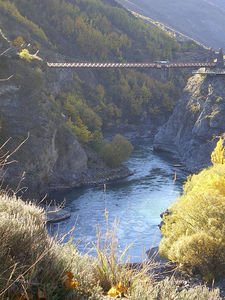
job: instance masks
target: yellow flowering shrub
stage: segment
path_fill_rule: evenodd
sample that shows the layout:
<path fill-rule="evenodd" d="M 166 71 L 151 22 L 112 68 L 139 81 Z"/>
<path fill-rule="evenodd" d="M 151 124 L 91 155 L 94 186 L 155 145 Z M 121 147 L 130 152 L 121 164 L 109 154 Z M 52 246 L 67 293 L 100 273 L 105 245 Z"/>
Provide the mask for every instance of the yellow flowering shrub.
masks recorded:
<path fill-rule="evenodd" d="M 220 138 L 214 150 L 211 155 L 211 160 L 214 165 L 217 164 L 223 164 L 225 160 L 224 157 L 224 152 L 225 150 L 223 146 L 223 140 L 224 139 Z"/>
<path fill-rule="evenodd" d="M 30 54 L 28 49 L 24 49 L 20 51 L 19 56 L 20 58 L 29 62 L 34 59 L 33 55 Z"/>
<path fill-rule="evenodd" d="M 72 272 L 67 272 L 64 278 L 63 282 L 64 284 L 66 289 L 73 289 L 78 287 L 79 285 L 78 281 L 74 280 L 73 281 L 74 276 Z"/>
<path fill-rule="evenodd" d="M 112 287 L 108 292 L 107 294 L 108 296 L 113 298 L 117 297 L 120 293 L 117 289 L 116 287 Z"/>
<path fill-rule="evenodd" d="M 212 160 L 213 166 L 203 170 L 198 174 L 189 177 L 183 188 L 183 193 L 169 209 L 171 213 L 163 217 L 164 223 L 161 230 L 163 236 L 159 249 L 161 255 L 168 258 L 183 268 L 192 271 L 200 272 L 207 281 L 225 273 L 225 215 L 225 172 L 224 155 L 223 140 L 220 138 L 212 154 Z"/>
<path fill-rule="evenodd" d="M 127 294 L 128 288 L 124 286 L 124 284 L 120 282 L 116 287 L 111 287 L 107 294 L 109 297 L 114 298 L 118 297 L 119 296 L 125 296 L 123 295 Z"/>

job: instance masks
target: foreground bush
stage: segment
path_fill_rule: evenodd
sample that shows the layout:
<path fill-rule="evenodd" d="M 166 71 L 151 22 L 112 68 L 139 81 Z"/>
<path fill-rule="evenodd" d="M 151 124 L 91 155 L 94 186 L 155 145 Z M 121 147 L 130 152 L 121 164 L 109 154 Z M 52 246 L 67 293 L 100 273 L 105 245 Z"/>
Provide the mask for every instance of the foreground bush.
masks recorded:
<path fill-rule="evenodd" d="M 80 255 L 72 245 L 68 244 L 61 245 L 48 235 L 45 223 L 45 215 L 42 209 L 30 203 L 25 204 L 22 200 L 18 199 L 14 196 L 9 197 L 6 193 L 1 192 L 0 197 L 0 293 L 1 299 L 28 299 L 25 294 L 35 297 L 40 290 L 45 295 L 46 299 L 65 299 L 66 295 L 73 293 L 75 295 L 82 291 L 87 293 L 88 288 L 93 284 L 89 272 L 88 258 Z M 64 283 L 66 279 L 65 276 L 69 271 L 73 274 L 74 282 L 79 282 L 79 287 L 73 290 L 67 289 Z"/>
<path fill-rule="evenodd" d="M 160 246 L 160 254 L 167 257 L 171 260 L 187 270 L 200 272 L 206 280 L 211 280 L 225 273 L 225 180 L 225 166 L 223 142 L 221 138 L 211 156 L 213 166 L 203 170 L 199 174 L 189 177 L 183 188 L 183 194 L 169 209 L 170 214 L 163 218 L 165 224 L 161 228 L 163 236 Z"/>
<path fill-rule="evenodd" d="M 172 277 L 171 279 L 167 278 L 164 280 L 156 284 L 144 285 L 142 281 L 138 282 L 135 289 L 132 291 L 131 295 L 126 298 L 136 300 L 218 300 L 222 300 L 218 289 L 216 290 L 209 291 L 207 287 L 200 286 L 196 286 L 187 290 L 187 289 L 181 290 L 179 286 L 183 284 Z"/>
<path fill-rule="evenodd" d="M 196 299 L 203 300 L 207 299 L 220 300 L 219 291 L 217 290 L 209 292 L 208 289 L 200 286 L 193 289 L 180 291 L 179 284 L 173 279 L 165 279 L 160 283 L 154 282 L 154 276 L 149 273 L 152 265 L 144 264 L 138 268 L 134 269 L 129 266 L 123 265 L 121 259 L 125 252 L 121 255 L 117 256 L 116 251 L 116 239 L 113 232 L 107 231 L 106 235 L 109 241 L 109 248 L 102 247 L 100 235 L 96 246 L 97 258 L 90 258 L 89 256 L 79 254 L 75 247 L 69 243 L 63 244 L 50 237 L 47 232 L 45 224 L 45 215 L 42 209 L 31 203 L 25 203 L 14 196 L 10 196 L 0 191 L 0 300 L 20 300 L 35 299 L 40 300 L 93 299 L 109 299 L 109 297 L 125 297 L 132 300 L 143 299 L 153 300 L 178 299 Z"/>

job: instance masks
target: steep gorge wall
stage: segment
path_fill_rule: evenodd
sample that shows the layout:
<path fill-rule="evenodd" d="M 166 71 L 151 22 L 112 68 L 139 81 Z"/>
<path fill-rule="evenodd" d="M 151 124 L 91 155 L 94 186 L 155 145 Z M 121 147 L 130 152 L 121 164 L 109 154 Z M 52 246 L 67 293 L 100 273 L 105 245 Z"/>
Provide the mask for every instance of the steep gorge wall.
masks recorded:
<path fill-rule="evenodd" d="M 79 186 L 81 179 L 81 175 L 87 168 L 87 156 L 84 150 L 76 139 L 65 127 L 59 117 L 52 114 L 51 104 L 44 93 L 36 94 L 24 95 L 23 87 L 20 87 L 11 83 L 6 83 L 0 85 L 0 97 L 1 107 L 0 111 L 2 124 L 1 137 L 2 143 L 9 138 L 12 138 L 3 150 L 13 151 L 24 139 L 27 135 L 29 137 L 20 150 L 19 150 L 10 158 L 17 161 L 9 166 L 5 176 L 5 180 L 14 190 L 23 176 L 24 178 L 21 187 L 29 187 L 29 194 L 35 196 L 42 195 L 50 188 L 63 188 L 75 186 Z"/>
<path fill-rule="evenodd" d="M 190 78 L 181 97 L 168 121 L 160 128 L 154 139 L 154 149 L 157 150 L 168 151 L 177 155 L 189 171 L 193 172 L 197 171 L 210 164 L 210 155 L 217 141 L 219 136 L 224 136 L 225 130 L 225 77 L 223 76 L 210 77 L 210 76 L 205 77 L 200 75 L 196 75 Z"/>

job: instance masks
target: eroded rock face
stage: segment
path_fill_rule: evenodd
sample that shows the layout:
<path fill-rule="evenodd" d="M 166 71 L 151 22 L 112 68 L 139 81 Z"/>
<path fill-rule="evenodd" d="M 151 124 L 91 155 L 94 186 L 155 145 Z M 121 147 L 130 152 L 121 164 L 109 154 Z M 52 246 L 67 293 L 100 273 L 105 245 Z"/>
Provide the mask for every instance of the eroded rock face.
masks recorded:
<path fill-rule="evenodd" d="M 5 176 L 5 181 L 15 190 L 22 177 L 25 177 L 20 187 L 28 187 L 29 192 L 29 196 L 39 197 L 43 195 L 52 188 L 65 188 L 79 186 L 82 178 L 82 172 L 86 171 L 87 167 L 87 155 L 75 137 L 64 127 L 62 117 L 52 114 L 52 105 L 47 97 L 44 93 L 38 94 L 31 93 L 24 95 L 21 87 L 11 84 L 5 84 L 0 86 L 0 96 L 1 106 L 0 110 L 2 125 L 1 137 L 2 143 L 10 137 L 13 137 L 6 146 L 5 149 L 12 151 L 23 141 L 26 136 L 30 136 L 24 144 L 12 157 L 16 162 L 8 166 L 8 170 Z"/>
<path fill-rule="evenodd" d="M 192 172 L 196 172 L 210 164 L 210 156 L 219 136 L 223 136 L 225 132 L 225 76 L 217 76 L 213 77 L 207 76 L 206 78 L 200 75 L 195 75 L 189 79 L 183 94 L 180 99 L 167 123 L 164 124 L 159 130 L 154 139 L 154 149 L 159 150 L 168 151 L 178 155 L 182 163 L 184 163 L 187 169 Z"/>

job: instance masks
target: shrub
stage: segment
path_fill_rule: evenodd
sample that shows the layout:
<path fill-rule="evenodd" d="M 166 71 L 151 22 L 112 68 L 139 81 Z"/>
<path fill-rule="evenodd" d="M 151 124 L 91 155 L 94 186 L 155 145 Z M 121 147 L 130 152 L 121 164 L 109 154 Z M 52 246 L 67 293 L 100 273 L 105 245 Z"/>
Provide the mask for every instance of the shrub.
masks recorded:
<path fill-rule="evenodd" d="M 122 136 L 118 134 L 117 134 L 111 143 L 107 143 L 103 145 L 101 152 L 103 159 L 106 164 L 111 167 L 117 167 L 123 162 L 128 160 L 129 158 L 130 153 L 133 151 L 133 147 L 131 143 Z"/>
<path fill-rule="evenodd" d="M 171 213 L 163 218 L 165 224 L 163 225 L 161 230 L 163 235 L 160 245 L 160 253 L 179 265 L 181 267 L 187 270 L 200 272 L 206 280 L 211 280 L 225 273 L 225 222 L 225 172 L 223 140 L 221 138 L 211 156 L 213 166 L 203 170 L 198 174 L 189 177 L 183 188 L 183 195 L 168 209 Z"/>
<path fill-rule="evenodd" d="M 20 36 L 17 37 L 17 38 L 13 40 L 13 44 L 16 48 L 20 49 L 21 47 L 25 46 L 25 42 L 23 38 Z"/>
<path fill-rule="evenodd" d="M 48 235 L 45 223 L 45 215 L 43 209 L 39 208 L 31 203 L 25 203 L 20 199 L 15 196 L 9 196 L 5 193 L 1 191 L 0 198 L 0 293 L 1 299 L 28 299 L 24 296 L 25 292 L 34 296 L 37 294 L 37 287 L 42 291 L 47 299 L 65 299 L 68 293 L 78 294 L 78 291 L 87 291 L 92 282 L 90 271 L 91 266 L 86 256 L 81 256 L 73 246 L 68 243 L 62 245 Z M 74 281 L 79 283 L 79 287 L 70 291 L 66 289 L 63 283 L 66 273 L 70 271 L 73 273 Z"/>
<path fill-rule="evenodd" d="M 197 300 L 195 299 L 202 300 L 222 300 L 219 294 L 219 289 L 209 291 L 207 287 L 199 286 L 186 290 L 186 289 L 180 290 L 182 289 L 178 286 L 183 284 L 181 282 L 177 281 L 173 278 L 167 278 L 157 284 L 153 284 L 143 285 L 143 281 L 137 282 L 136 287 L 126 299 L 133 300 L 179 300 Z"/>
<path fill-rule="evenodd" d="M 222 97 L 218 96 L 216 100 L 217 103 L 219 103 L 223 101 L 224 99 Z"/>
<path fill-rule="evenodd" d="M 200 105 L 196 105 L 192 104 L 190 106 L 190 111 L 193 113 L 195 113 L 199 111 L 200 109 Z"/>
<path fill-rule="evenodd" d="M 25 60 L 29 62 L 34 59 L 33 55 L 30 54 L 28 49 L 23 49 L 19 54 L 19 56 L 20 58 Z"/>

